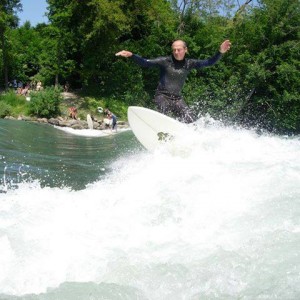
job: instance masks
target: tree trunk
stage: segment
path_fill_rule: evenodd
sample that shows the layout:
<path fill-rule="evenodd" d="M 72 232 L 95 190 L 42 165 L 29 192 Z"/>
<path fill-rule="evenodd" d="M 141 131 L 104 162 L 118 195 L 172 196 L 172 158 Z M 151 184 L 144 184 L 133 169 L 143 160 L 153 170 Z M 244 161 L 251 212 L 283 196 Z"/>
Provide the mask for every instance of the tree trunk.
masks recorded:
<path fill-rule="evenodd" d="M 55 77 L 55 87 L 58 87 L 59 85 L 59 74 L 56 74 Z"/>
<path fill-rule="evenodd" d="M 1 42 L 2 50 L 3 66 L 5 89 L 6 91 L 8 88 L 8 73 L 7 56 L 7 52 L 5 40 L 5 36 L 3 30 L 1 33 Z"/>

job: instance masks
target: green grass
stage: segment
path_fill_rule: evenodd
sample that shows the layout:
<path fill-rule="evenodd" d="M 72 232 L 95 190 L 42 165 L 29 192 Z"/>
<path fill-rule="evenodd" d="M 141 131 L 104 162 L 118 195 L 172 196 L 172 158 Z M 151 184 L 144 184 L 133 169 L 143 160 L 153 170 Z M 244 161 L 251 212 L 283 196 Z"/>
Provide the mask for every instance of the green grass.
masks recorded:
<path fill-rule="evenodd" d="M 15 91 L 11 90 L 0 95 L 0 117 L 3 118 L 6 116 L 10 116 L 17 117 L 22 114 L 23 115 L 28 115 L 28 102 L 25 97 L 20 95 L 16 95 Z"/>

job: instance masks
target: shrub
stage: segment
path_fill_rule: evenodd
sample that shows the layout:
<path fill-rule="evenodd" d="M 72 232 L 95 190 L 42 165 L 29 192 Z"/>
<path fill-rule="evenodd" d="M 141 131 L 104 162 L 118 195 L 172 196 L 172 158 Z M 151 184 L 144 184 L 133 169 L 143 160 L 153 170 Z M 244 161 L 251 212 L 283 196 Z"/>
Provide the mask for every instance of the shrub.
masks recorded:
<path fill-rule="evenodd" d="M 6 103 L 2 101 L 0 101 L 0 118 L 3 118 L 7 116 L 11 115 L 12 109 L 12 107 Z"/>
<path fill-rule="evenodd" d="M 0 97 L 0 101 L 2 101 L 11 106 L 15 106 L 19 105 L 20 101 L 20 96 L 16 94 L 14 90 L 11 90 L 7 92 L 2 94 Z"/>
<path fill-rule="evenodd" d="M 36 92 L 31 92 L 30 94 L 31 100 L 29 106 L 29 113 L 38 117 L 43 117 L 48 118 L 55 117 L 60 114 L 60 109 L 59 107 L 62 100 L 61 92 L 62 91 L 56 88 L 52 87 L 50 88 L 46 88 L 45 90 Z"/>

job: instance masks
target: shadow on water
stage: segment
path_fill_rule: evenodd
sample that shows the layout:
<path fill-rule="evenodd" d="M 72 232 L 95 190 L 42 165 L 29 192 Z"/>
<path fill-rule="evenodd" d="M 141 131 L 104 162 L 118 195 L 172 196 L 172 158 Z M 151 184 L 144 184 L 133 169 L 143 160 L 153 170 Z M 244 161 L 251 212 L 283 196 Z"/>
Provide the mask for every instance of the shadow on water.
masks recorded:
<path fill-rule="evenodd" d="M 69 187 L 75 190 L 83 189 L 86 185 L 102 178 L 113 171 L 110 164 L 121 156 L 129 155 L 133 152 L 143 150 L 130 130 L 114 135 L 102 137 L 83 137 L 64 132 L 46 124 L 30 123 L 11 120 L 0 120 L 0 187 L 3 186 L 2 191 L 3 192 L 10 188 L 16 188 L 20 182 L 38 180 L 42 186 L 57 187 Z"/>

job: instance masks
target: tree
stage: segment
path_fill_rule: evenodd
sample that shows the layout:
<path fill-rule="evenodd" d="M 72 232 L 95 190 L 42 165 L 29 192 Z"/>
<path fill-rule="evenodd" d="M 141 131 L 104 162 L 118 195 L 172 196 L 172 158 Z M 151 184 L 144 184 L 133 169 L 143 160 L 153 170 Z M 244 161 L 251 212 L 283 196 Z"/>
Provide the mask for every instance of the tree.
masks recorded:
<path fill-rule="evenodd" d="M 236 45 L 233 49 L 233 69 L 240 74 L 240 81 L 250 93 L 251 97 L 245 98 L 241 110 L 239 114 L 239 118 L 252 124 L 261 124 L 271 130 L 279 130 L 283 132 L 296 132 L 300 130 L 300 101 L 299 97 L 300 81 L 299 43 L 300 21 L 300 4 L 298 0 L 262 0 L 252 13 L 238 22 L 232 32 Z"/>
<path fill-rule="evenodd" d="M 18 19 L 15 14 L 15 10 L 21 10 L 22 6 L 20 3 L 20 0 L 0 0 L 0 39 L 1 39 L 0 43 L 2 51 L 2 61 L 4 76 L 5 88 L 8 89 L 8 79 L 9 57 L 8 53 L 9 49 L 9 43 L 8 39 L 7 34 L 10 28 L 15 28 L 18 23 Z"/>
<path fill-rule="evenodd" d="M 121 9 L 125 2 L 122 0 L 109 1 L 111 0 L 89 0 L 85 1 L 65 0 L 49 0 L 49 12 L 48 17 L 51 23 L 53 30 L 56 30 L 56 41 L 58 46 L 59 52 L 65 56 L 64 59 L 68 58 L 73 61 L 82 82 L 86 83 L 91 79 L 95 80 L 103 68 L 108 69 L 108 57 L 112 56 L 112 47 L 116 42 L 119 32 L 124 30 L 127 25 L 127 20 Z M 60 60 L 61 64 L 65 60 Z"/>
<path fill-rule="evenodd" d="M 10 35 L 11 45 L 11 53 L 13 54 L 13 58 L 11 61 L 11 76 L 20 80 L 24 82 L 28 81 L 40 71 L 39 57 L 41 52 L 41 45 L 42 37 L 39 30 L 33 27 L 31 27 L 30 22 L 27 21 L 24 25 L 11 31 Z"/>

